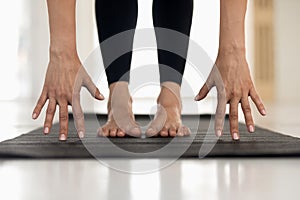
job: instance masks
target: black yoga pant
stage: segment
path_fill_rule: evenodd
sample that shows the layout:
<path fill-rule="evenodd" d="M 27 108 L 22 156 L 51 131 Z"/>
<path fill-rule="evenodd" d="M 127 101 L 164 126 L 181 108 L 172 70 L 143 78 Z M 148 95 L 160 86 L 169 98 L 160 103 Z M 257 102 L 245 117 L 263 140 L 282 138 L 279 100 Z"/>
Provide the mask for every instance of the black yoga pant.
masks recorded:
<path fill-rule="evenodd" d="M 129 81 L 129 74 L 131 62 L 134 33 L 137 22 L 138 9 L 137 0 L 96 0 L 96 16 L 99 40 L 104 64 L 108 81 L 108 85 L 118 81 Z M 177 37 L 170 37 L 169 33 L 161 30 L 161 28 L 174 30 L 188 36 L 190 35 L 190 31 L 193 13 L 193 0 L 153 0 L 153 22 L 155 29 L 158 51 L 158 56 L 160 76 L 160 82 L 172 81 L 181 84 L 186 62 L 186 58 L 189 42 L 188 37 L 183 37 L 179 41 Z M 123 41 L 118 41 L 119 44 L 109 43 L 102 43 L 103 41 L 127 30 Z M 114 54 L 117 52 L 122 44 L 124 49 L 129 49 L 131 50 L 111 62 L 110 61 Z M 174 44 L 174 49 L 170 49 L 166 44 Z M 181 55 L 177 55 L 179 51 Z"/>

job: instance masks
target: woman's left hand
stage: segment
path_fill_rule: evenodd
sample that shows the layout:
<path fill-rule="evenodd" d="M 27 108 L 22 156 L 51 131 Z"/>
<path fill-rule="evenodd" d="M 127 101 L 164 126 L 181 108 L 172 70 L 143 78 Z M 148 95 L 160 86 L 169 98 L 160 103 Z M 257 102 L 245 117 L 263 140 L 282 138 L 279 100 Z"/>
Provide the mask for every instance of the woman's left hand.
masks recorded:
<path fill-rule="evenodd" d="M 239 140 L 240 138 L 238 126 L 238 106 L 240 102 L 243 111 L 247 127 L 249 132 L 254 132 L 255 129 L 248 97 L 251 97 L 261 115 L 266 115 L 266 110 L 259 96 L 256 91 L 253 83 L 245 56 L 245 50 L 220 50 L 216 62 L 206 82 L 203 86 L 198 94 L 195 98 L 196 102 L 205 98 L 212 87 L 216 86 L 218 97 L 218 101 L 215 118 L 215 132 L 218 137 L 222 136 L 223 132 L 224 120 L 226 113 L 226 103 L 230 105 L 229 117 L 230 123 L 230 132 L 234 140 Z"/>

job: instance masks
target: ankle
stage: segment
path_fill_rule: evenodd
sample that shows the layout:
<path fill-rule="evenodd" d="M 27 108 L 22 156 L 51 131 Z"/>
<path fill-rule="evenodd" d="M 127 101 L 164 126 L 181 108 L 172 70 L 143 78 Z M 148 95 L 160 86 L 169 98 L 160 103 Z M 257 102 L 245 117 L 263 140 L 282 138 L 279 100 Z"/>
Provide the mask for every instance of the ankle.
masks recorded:
<path fill-rule="evenodd" d="M 112 91 L 116 88 L 127 88 L 128 90 L 129 83 L 125 81 L 117 81 L 119 82 L 115 82 L 109 85 L 109 90 Z"/>
<path fill-rule="evenodd" d="M 181 107 L 181 100 L 180 87 L 178 84 L 171 82 L 161 84 L 161 91 L 157 99 L 157 104 L 161 105 L 164 107 L 171 107 L 178 106 L 180 109 Z"/>
<path fill-rule="evenodd" d="M 165 82 L 161 83 L 161 90 L 162 90 L 166 89 L 171 91 L 175 94 L 179 94 L 180 96 L 181 85 L 178 85 L 180 84 L 174 82 L 168 81 L 169 82 Z"/>

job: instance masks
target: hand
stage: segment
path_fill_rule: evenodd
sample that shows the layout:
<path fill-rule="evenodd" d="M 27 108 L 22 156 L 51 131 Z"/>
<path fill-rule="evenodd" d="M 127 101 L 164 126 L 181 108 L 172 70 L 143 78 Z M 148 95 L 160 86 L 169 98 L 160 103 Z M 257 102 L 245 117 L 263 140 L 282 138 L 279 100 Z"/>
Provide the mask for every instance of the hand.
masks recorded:
<path fill-rule="evenodd" d="M 87 73 L 76 54 L 75 56 L 51 56 L 46 75 L 45 81 L 41 95 L 34 109 L 32 116 L 33 119 L 37 119 L 47 100 L 48 100 L 48 104 L 44 126 L 44 134 L 49 134 L 52 126 L 53 120 L 57 104 L 59 107 L 59 121 L 60 123 L 59 140 L 66 140 L 68 133 L 68 105 L 71 105 L 77 131 L 79 137 L 83 138 L 85 133 L 84 116 L 80 103 L 80 92 L 82 85 L 88 89 L 92 96 L 99 100 L 103 100 L 104 98 Z"/>
<path fill-rule="evenodd" d="M 223 132 L 223 128 L 226 111 L 226 103 L 230 105 L 229 117 L 230 123 L 230 131 L 233 139 L 238 141 L 240 137 L 238 127 L 238 106 L 240 102 L 243 111 L 247 127 L 249 132 L 254 132 L 255 129 L 250 106 L 248 97 L 250 96 L 252 100 L 255 104 L 261 115 L 266 115 L 266 110 L 259 96 L 256 91 L 251 78 L 249 68 L 243 51 L 225 51 L 223 52 L 219 52 L 216 62 L 206 82 L 201 89 L 195 99 L 197 101 L 204 99 L 212 87 L 216 86 L 218 97 L 218 101 L 215 118 L 215 132 L 218 137 L 222 136 Z"/>

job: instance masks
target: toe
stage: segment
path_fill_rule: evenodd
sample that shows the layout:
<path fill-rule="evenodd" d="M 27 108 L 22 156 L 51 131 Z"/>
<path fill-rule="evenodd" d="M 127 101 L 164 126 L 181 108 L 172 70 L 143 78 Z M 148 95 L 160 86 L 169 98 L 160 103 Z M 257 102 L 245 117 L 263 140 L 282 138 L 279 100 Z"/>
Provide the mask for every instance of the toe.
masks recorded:
<path fill-rule="evenodd" d="M 155 129 L 151 127 L 147 129 L 146 134 L 147 137 L 152 137 L 157 135 L 158 131 Z"/>
<path fill-rule="evenodd" d="M 125 136 L 125 132 L 123 130 L 119 129 L 118 128 L 117 135 L 119 137 L 124 137 Z"/>
<path fill-rule="evenodd" d="M 168 128 L 167 127 L 163 127 L 161 131 L 160 130 L 160 135 L 163 137 L 167 137 L 168 135 Z"/>
<path fill-rule="evenodd" d="M 191 133 L 191 131 L 188 127 L 184 126 L 183 125 L 183 130 L 184 136 L 189 136 Z"/>
<path fill-rule="evenodd" d="M 135 127 L 131 129 L 128 131 L 128 133 L 129 135 L 135 137 L 140 137 L 141 135 L 141 131 L 139 127 Z"/>
<path fill-rule="evenodd" d="M 177 132 L 177 135 L 180 137 L 184 136 L 184 128 L 182 127 L 180 127 Z"/>
<path fill-rule="evenodd" d="M 98 135 L 104 137 L 108 137 L 109 135 L 109 129 L 105 126 L 101 127 L 98 129 Z"/>
<path fill-rule="evenodd" d="M 176 136 L 177 132 L 175 127 L 170 127 L 168 133 L 169 131 L 169 136 L 174 137 Z"/>
<path fill-rule="evenodd" d="M 97 134 L 98 136 L 102 137 L 103 135 L 103 131 L 101 127 L 99 129 L 98 127 Z"/>
<path fill-rule="evenodd" d="M 115 128 L 111 128 L 109 132 L 110 133 L 110 137 L 116 137 L 117 133 L 117 129 Z"/>

